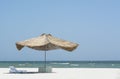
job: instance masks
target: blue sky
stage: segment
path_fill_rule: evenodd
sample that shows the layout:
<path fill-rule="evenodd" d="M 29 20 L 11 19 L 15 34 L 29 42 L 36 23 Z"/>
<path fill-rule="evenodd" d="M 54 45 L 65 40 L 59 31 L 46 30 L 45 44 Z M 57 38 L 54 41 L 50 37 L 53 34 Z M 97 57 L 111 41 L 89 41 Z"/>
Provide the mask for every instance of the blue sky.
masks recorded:
<path fill-rule="evenodd" d="M 0 0 L 0 61 L 42 61 L 44 58 L 44 52 L 42 51 L 38 51 L 27 48 L 25 48 L 20 51 L 16 50 L 15 43 L 18 41 L 24 40 L 29 38 L 36 37 L 42 34 L 43 33 L 51 33 L 53 36 L 67 40 L 78 43 L 80 45 L 79 46 L 76 50 L 72 52 L 68 52 L 63 50 L 58 50 L 48 51 L 47 54 L 47 60 L 77 60 L 77 61 L 88 60 L 92 61 L 93 60 L 120 60 L 120 7 L 120 1 L 118 0 Z"/>

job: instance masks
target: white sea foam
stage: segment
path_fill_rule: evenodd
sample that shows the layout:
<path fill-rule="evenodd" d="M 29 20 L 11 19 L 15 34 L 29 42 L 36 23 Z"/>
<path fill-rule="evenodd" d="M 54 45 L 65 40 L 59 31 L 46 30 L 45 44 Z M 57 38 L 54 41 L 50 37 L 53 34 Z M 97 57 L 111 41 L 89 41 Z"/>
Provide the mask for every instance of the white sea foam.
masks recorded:
<path fill-rule="evenodd" d="M 69 63 L 50 63 L 53 64 L 71 64 Z"/>
<path fill-rule="evenodd" d="M 17 64 L 20 66 L 25 66 L 25 64 Z"/>
<path fill-rule="evenodd" d="M 79 66 L 79 64 L 71 64 L 71 66 Z"/>
<path fill-rule="evenodd" d="M 112 64 L 112 66 L 115 66 L 115 64 Z"/>

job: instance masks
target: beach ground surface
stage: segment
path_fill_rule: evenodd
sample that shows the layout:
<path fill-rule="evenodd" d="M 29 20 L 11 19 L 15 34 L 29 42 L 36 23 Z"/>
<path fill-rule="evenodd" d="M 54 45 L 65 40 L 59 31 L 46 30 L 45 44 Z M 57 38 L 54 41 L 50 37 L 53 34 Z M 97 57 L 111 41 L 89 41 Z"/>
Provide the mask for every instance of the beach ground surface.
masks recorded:
<path fill-rule="evenodd" d="M 118 68 L 52 68 L 52 73 L 36 73 L 38 70 L 38 68 L 18 68 L 16 69 L 23 70 L 27 70 L 28 73 L 19 73 L 15 74 L 14 72 L 14 74 L 10 74 L 9 72 L 9 68 L 0 68 L 0 79 L 120 79 L 120 69 Z M 32 73 L 29 73 L 30 72 Z"/>

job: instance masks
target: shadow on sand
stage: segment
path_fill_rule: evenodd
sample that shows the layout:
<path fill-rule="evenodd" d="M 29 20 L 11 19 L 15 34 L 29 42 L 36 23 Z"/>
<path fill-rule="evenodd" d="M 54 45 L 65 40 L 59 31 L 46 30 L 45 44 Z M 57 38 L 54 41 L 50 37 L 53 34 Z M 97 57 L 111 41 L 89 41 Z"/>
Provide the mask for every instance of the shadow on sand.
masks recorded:
<path fill-rule="evenodd" d="M 49 72 L 45 72 L 44 73 L 42 72 L 18 72 L 16 73 L 3 73 L 6 74 L 45 74 Z M 55 72 L 50 72 L 51 73 L 57 73 Z"/>

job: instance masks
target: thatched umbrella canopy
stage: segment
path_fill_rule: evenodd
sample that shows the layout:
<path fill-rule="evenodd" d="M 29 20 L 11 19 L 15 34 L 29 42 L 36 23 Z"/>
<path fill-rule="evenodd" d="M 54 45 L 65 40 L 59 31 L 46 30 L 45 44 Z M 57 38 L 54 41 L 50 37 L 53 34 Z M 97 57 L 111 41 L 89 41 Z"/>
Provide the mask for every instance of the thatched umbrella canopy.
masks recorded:
<path fill-rule="evenodd" d="M 17 42 L 16 45 L 17 49 L 20 50 L 24 47 L 25 47 L 25 46 L 36 50 L 40 50 L 45 51 L 45 63 L 46 61 L 46 51 L 50 50 L 61 49 L 68 51 L 72 51 L 77 48 L 78 44 L 76 43 L 71 42 L 64 40 L 54 37 L 50 34 L 42 34 L 41 36 L 34 38 L 23 41 Z"/>

